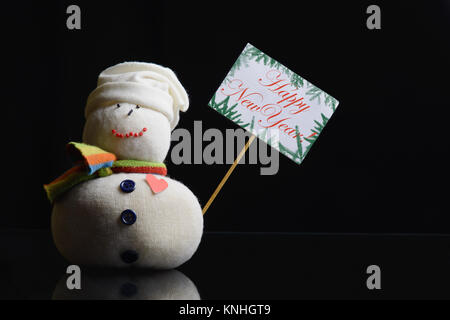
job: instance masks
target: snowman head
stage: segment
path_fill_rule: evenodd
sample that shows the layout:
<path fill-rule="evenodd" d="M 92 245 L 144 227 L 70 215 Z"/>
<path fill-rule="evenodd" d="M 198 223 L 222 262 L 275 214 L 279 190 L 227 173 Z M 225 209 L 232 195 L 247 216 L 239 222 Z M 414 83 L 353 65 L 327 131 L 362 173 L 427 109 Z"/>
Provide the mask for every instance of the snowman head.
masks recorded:
<path fill-rule="evenodd" d="M 179 111 L 186 111 L 188 107 L 188 98 L 186 92 L 174 73 L 169 69 L 155 64 L 136 62 L 126 62 L 110 67 L 99 74 L 97 88 L 89 95 L 85 111 L 86 121 L 83 134 L 83 142 L 97 146 L 116 155 L 118 159 L 129 159 L 156 162 L 162 162 L 166 157 L 170 144 L 171 131 L 177 125 L 179 118 Z"/>

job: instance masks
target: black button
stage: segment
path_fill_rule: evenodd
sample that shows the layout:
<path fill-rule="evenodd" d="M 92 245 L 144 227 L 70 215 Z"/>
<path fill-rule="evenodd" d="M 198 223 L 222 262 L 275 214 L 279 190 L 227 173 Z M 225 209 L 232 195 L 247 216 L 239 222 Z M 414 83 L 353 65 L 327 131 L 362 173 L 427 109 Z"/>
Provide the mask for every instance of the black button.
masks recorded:
<path fill-rule="evenodd" d="M 130 297 L 135 296 L 138 290 L 137 286 L 135 284 L 127 282 L 128 283 L 124 283 L 120 288 L 120 292 L 123 296 L 128 297 Z"/>
<path fill-rule="evenodd" d="M 125 209 L 121 214 L 121 219 L 123 223 L 127 225 L 131 225 L 135 223 L 137 218 L 136 214 L 133 210 L 129 209 Z"/>
<path fill-rule="evenodd" d="M 132 263 L 138 260 L 139 256 L 137 252 L 133 250 L 127 250 L 121 254 L 121 257 L 122 261 L 129 264 L 130 263 Z"/>
<path fill-rule="evenodd" d="M 126 179 L 128 180 L 125 180 L 120 183 L 120 187 L 123 192 L 128 193 L 133 192 L 135 189 L 135 182 L 132 180 Z"/>

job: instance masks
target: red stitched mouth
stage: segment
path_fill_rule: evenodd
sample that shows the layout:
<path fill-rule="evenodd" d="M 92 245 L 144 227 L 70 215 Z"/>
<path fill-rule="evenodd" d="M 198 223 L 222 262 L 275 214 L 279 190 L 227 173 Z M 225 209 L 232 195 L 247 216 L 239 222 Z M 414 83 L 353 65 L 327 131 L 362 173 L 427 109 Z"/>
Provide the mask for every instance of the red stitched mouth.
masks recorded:
<path fill-rule="evenodd" d="M 115 137 L 120 138 L 126 138 L 135 137 L 135 138 L 143 136 L 143 135 L 147 130 L 147 128 L 143 128 L 140 132 L 136 133 L 131 131 L 127 133 L 122 133 L 114 129 L 112 129 L 112 133 Z"/>

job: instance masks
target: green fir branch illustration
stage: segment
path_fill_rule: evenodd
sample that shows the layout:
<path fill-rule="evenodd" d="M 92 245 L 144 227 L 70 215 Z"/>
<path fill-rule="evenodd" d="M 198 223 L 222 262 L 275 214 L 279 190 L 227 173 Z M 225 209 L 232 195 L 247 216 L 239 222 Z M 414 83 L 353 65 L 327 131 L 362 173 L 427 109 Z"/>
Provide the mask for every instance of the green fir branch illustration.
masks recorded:
<path fill-rule="evenodd" d="M 305 82 L 303 78 L 290 70 L 284 66 L 276 60 L 270 57 L 258 49 L 249 44 L 244 50 L 245 51 L 241 54 L 233 65 L 230 71 L 229 76 L 234 76 L 235 71 L 240 69 L 243 65 L 248 66 L 248 61 L 253 60 L 257 62 L 261 62 L 265 65 L 283 72 L 287 76 L 289 77 L 292 85 L 297 88 L 303 87 Z M 227 76 L 226 81 L 230 81 Z"/>
<path fill-rule="evenodd" d="M 270 146 L 272 146 L 273 142 L 272 137 L 268 128 L 264 128 L 263 130 L 259 130 L 259 132 L 256 132 L 255 136 L 263 141 L 264 141 Z"/>
<path fill-rule="evenodd" d="M 298 126 L 295 127 L 296 131 L 296 136 L 297 150 L 296 157 L 301 161 L 302 161 L 304 157 L 303 153 L 303 149 L 300 137 L 300 132 Z"/>
<path fill-rule="evenodd" d="M 316 125 L 313 130 L 310 131 L 314 133 L 315 134 L 311 136 L 306 138 L 305 137 L 305 141 L 309 142 L 309 144 L 306 148 L 304 156 L 308 153 L 314 143 L 318 138 L 318 137 L 326 124 L 328 122 L 329 118 L 328 118 L 322 113 L 321 112 L 322 122 L 315 120 L 314 121 Z"/>
<path fill-rule="evenodd" d="M 216 94 L 214 94 L 211 99 L 209 103 L 210 107 L 212 108 L 227 118 L 231 120 L 240 126 L 244 128 L 246 128 L 249 124 L 250 123 L 245 123 L 240 119 L 241 115 L 238 111 L 239 110 L 235 110 L 238 104 L 237 103 L 231 106 L 228 105 L 228 103 L 230 98 L 228 95 L 222 102 L 218 103 L 216 101 Z"/>
<path fill-rule="evenodd" d="M 254 125 L 255 116 L 253 116 L 251 121 L 249 130 L 253 135 Z"/>
<path fill-rule="evenodd" d="M 265 141 L 267 131 L 267 127 L 265 130 L 259 131 L 261 132 L 257 134 L 257 137 L 264 141 Z"/>
<path fill-rule="evenodd" d="M 317 100 L 317 103 L 320 104 L 321 98 L 321 96 L 323 92 L 322 90 L 310 84 L 308 84 L 309 89 L 306 91 L 306 95 L 308 95 L 311 101 Z"/>
<path fill-rule="evenodd" d="M 310 83 L 307 84 L 307 88 L 306 95 L 310 97 L 308 98 L 312 101 L 317 100 L 318 105 L 319 104 L 321 103 L 321 97 L 326 105 L 330 107 L 334 111 L 335 111 L 337 104 L 337 100 L 317 87 Z"/>
<path fill-rule="evenodd" d="M 253 116 L 251 121 L 249 124 L 249 131 L 258 138 L 264 141 L 270 146 L 276 148 L 276 147 L 278 143 L 278 139 L 274 139 L 269 129 L 267 128 L 258 131 L 254 129 L 255 116 Z M 266 140 L 267 137 L 267 142 Z"/>
<path fill-rule="evenodd" d="M 303 161 L 309 151 L 323 129 L 329 119 L 322 112 L 321 117 L 321 122 L 315 120 L 315 125 L 311 131 L 313 135 L 303 139 L 309 143 L 303 151 L 303 147 L 298 126 L 296 126 L 296 135 L 297 151 L 294 152 L 283 145 L 283 144 L 279 143 L 279 150 L 286 155 L 296 162 L 299 163 Z"/>
<path fill-rule="evenodd" d="M 292 73 L 291 78 L 291 83 L 294 87 L 298 88 L 303 87 L 304 83 L 304 79 L 300 76 L 298 74 Z"/>
<path fill-rule="evenodd" d="M 280 142 L 279 143 L 279 148 L 278 146 L 279 151 L 286 155 L 287 156 L 292 160 L 295 160 L 293 161 L 298 162 L 296 154 L 298 153 L 294 152 L 286 147 Z"/>
<path fill-rule="evenodd" d="M 225 82 L 229 82 L 231 81 L 230 78 L 234 76 L 235 72 L 241 68 L 243 66 L 248 67 L 248 59 L 246 56 L 240 55 L 231 68 L 226 78 L 225 77 Z"/>
<path fill-rule="evenodd" d="M 298 126 L 296 126 L 296 136 L 297 150 L 298 151 L 294 152 L 286 147 L 280 143 L 279 144 L 279 150 L 290 157 L 293 160 L 298 163 L 302 162 L 306 154 L 303 151 L 302 141 L 300 137 L 300 132 Z"/>
<path fill-rule="evenodd" d="M 248 61 L 253 60 L 257 62 L 261 62 L 265 65 L 283 72 L 286 76 L 290 78 L 290 83 L 297 88 L 301 88 L 306 85 L 307 89 L 306 94 L 310 99 L 312 101 L 316 100 L 319 105 L 322 101 L 335 112 L 338 103 L 336 99 L 331 96 L 307 81 L 297 74 L 293 72 L 274 59 L 270 57 L 255 47 L 249 44 L 244 50 L 242 54 L 236 60 L 225 79 L 227 83 L 231 81 L 230 78 L 234 76 L 235 72 L 243 66 L 248 67 Z"/>
<path fill-rule="evenodd" d="M 325 100 L 325 104 L 331 107 L 333 112 L 334 112 L 337 106 L 338 102 L 335 98 L 328 94 L 324 92 Z"/>

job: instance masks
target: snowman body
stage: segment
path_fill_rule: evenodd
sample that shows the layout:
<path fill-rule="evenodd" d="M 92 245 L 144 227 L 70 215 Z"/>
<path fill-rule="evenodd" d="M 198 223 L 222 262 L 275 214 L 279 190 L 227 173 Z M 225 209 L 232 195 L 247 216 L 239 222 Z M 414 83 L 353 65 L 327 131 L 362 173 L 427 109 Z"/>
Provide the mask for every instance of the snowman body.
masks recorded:
<path fill-rule="evenodd" d="M 199 203 L 191 191 L 181 183 L 168 177 L 154 176 L 164 179 L 169 187 L 158 193 L 154 194 L 146 180 L 146 174 L 136 173 L 117 173 L 110 176 L 94 179 L 77 185 L 56 202 L 53 209 L 52 220 L 53 237 L 58 249 L 65 258 L 83 265 L 125 267 L 130 265 L 160 269 L 166 269 L 179 266 L 190 258 L 198 247 L 203 230 L 203 219 Z"/>
<path fill-rule="evenodd" d="M 125 267 L 130 266 L 168 269 L 177 267 L 192 257 L 200 242 L 203 230 L 203 217 L 200 205 L 194 194 L 183 184 L 173 179 L 152 173 L 132 170 L 94 178 L 74 185 L 55 200 L 51 220 L 53 238 L 57 248 L 66 259 L 75 264 L 108 267 Z M 98 86 L 89 96 L 85 111 L 86 121 L 83 132 L 83 143 L 97 147 L 115 156 L 117 160 L 130 160 L 134 161 L 160 165 L 166 158 L 170 146 L 171 130 L 178 124 L 178 111 L 186 111 L 188 107 L 187 94 L 171 70 L 154 64 L 134 62 L 126 62 L 106 69 L 99 75 Z M 165 181 L 163 188 L 156 188 L 149 180 L 158 182 L 160 178 Z"/>

